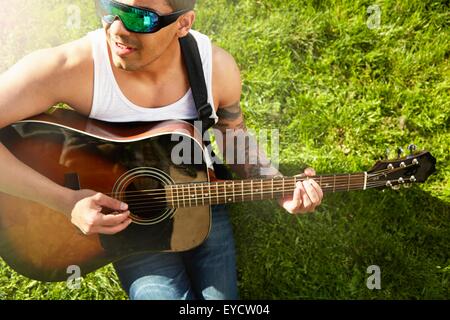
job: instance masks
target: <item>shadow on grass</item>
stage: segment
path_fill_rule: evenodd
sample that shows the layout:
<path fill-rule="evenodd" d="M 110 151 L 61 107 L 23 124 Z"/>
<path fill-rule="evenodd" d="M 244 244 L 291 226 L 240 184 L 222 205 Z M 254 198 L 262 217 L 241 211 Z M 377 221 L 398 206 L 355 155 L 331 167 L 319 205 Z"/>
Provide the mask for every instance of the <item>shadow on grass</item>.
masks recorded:
<path fill-rule="evenodd" d="M 241 297 L 248 299 L 450 299 L 450 204 L 430 195 L 418 186 L 398 191 L 388 190 L 371 190 L 326 195 L 322 204 L 315 213 L 301 216 L 290 216 L 274 202 L 257 202 L 234 205 L 231 209 L 237 244 L 240 287 Z M 372 273 L 367 273 L 368 266 L 377 265 L 381 270 L 381 290 L 368 290 L 367 282 Z M 284 173 L 299 173 L 298 167 L 282 167 Z"/>
<path fill-rule="evenodd" d="M 450 299 L 450 205 L 428 194 L 417 186 L 408 190 L 397 191 L 388 190 L 384 192 L 373 190 L 334 194 L 327 194 L 322 204 L 314 214 L 290 216 L 273 201 L 247 203 L 232 206 L 231 210 L 237 244 L 239 285 L 241 298 L 248 299 Z M 36 282 L 17 275 L 0 260 L 0 292 L 8 299 L 126 299 L 111 266 L 106 267 L 90 275 L 82 284 L 81 290 L 69 291 L 64 283 L 50 284 Z M 379 266 L 381 271 L 381 290 L 369 290 L 366 285 L 368 277 L 367 268 L 373 265 Z M 287 174 L 298 174 L 300 166 L 285 166 L 280 170 Z"/>

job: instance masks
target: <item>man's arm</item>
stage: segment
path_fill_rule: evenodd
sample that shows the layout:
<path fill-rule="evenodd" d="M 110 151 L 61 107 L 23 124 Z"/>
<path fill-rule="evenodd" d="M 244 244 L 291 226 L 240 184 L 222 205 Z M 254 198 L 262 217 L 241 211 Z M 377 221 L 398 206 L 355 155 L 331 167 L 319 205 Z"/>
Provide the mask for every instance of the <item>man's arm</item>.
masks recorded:
<path fill-rule="evenodd" d="M 66 62 L 64 55 L 51 49 L 37 51 L 25 57 L 4 73 L 0 75 L 0 129 L 15 122 L 46 111 L 51 106 L 55 105 L 58 101 L 59 75 Z M 27 199 L 43 203 L 44 198 L 47 205 L 53 208 L 63 210 L 60 206 L 66 203 L 65 199 L 68 194 L 65 189 L 35 171 L 18 160 L 0 143 L 0 187 L 0 191 Z"/>
<path fill-rule="evenodd" d="M 263 149 L 259 146 L 256 138 L 248 132 L 245 122 L 240 100 L 242 88 L 239 68 L 236 64 L 232 56 L 222 49 L 214 47 L 214 56 L 215 84 L 221 83 L 217 114 L 219 119 L 214 128 L 220 131 L 223 139 L 218 139 L 218 143 L 223 151 L 223 157 L 228 160 L 228 166 L 242 178 L 275 177 L 281 177 L 282 175 L 271 163 L 268 159 Z"/>
<path fill-rule="evenodd" d="M 231 169 L 243 178 L 254 178 L 261 177 L 264 171 L 264 178 L 271 177 L 278 177 L 283 176 L 277 169 L 273 167 L 262 149 L 260 149 L 255 138 L 248 133 L 240 103 L 242 89 L 240 73 L 239 69 L 233 57 L 223 49 L 217 47 L 213 47 L 213 84 L 215 97 L 217 97 L 218 109 L 217 113 L 219 120 L 215 127 L 218 130 L 222 133 L 217 141 L 223 152 L 224 159 L 233 159 L 232 163 L 228 163 Z M 297 213 L 312 212 L 321 202 L 323 195 L 321 188 L 312 178 L 302 182 L 298 182 L 295 190 L 292 195 L 278 200 L 279 204 L 290 213 Z M 315 176 L 314 169 L 307 169 L 303 174 L 306 176 Z M 238 163 L 238 155 L 244 155 L 245 163 Z M 235 143 L 240 140 L 245 142 L 245 144 Z M 235 141 L 230 146 L 227 141 Z"/>
<path fill-rule="evenodd" d="M 81 85 L 76 75 L 80 73 L 79 62 L 79 54 L 73 53 L 74 45 L 67 45 L 59 47 L 37 51 L 25 57 L 0 76 L 0 129 L 20 120 L 45 112 L 48 108 L 60 102 L 66 102 L 79 93 L 73 91 Z M 0 191 L 12 195 L 40 203 L 66 215 L 77 226 L 86 234 L 95 233 L 117 233 L 129 225 L 128 212 L 117 216 L 103 216 L 98 209 L 104 206 L 117 210 L 126 210 L 126 206 L 122 206 L 121 202 L 90 190 L 73 191 L 55 183 L 18 160 L 4 145 L 0 143 Z"/>

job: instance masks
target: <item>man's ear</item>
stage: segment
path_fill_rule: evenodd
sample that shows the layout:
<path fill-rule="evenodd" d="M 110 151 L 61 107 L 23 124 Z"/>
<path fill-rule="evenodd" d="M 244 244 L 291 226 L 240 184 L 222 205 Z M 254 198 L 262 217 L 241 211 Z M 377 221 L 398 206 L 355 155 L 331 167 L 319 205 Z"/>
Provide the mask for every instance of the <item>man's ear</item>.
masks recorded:
<path fill-rule="evenodd" d="M 194 11 L 190 11 L 180 16 L 177 22 L 178 27 L 177 34 L 179 38 L 185 37 L 188 34 L 192 27 L 195 21 L 195 15 Z"/>

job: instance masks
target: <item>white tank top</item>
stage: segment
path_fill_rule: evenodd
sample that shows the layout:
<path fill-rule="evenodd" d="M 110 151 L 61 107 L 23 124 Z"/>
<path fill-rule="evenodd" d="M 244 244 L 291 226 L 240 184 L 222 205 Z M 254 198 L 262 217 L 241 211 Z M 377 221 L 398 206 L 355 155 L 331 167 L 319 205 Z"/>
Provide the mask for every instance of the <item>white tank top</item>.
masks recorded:
<path fill-rule="evenodd" d="M 121 90 L 114 76 L 109 57 L 106 38 L 106 33 L 104 29 L 98 29 L 87 34 L 92 44 L 92 52 L 94 64 L 94 87 L 93 100 L 90 118 L 111 122 L 127 122 L 150 121 L 179 120 L 186 120 L 197 119 L 198 115 L 193 98 L 191 89 L 178 101 L 167 106 L 154 108 L 148 108 L 136 105 L 127 98 Z M 191 33 L 197 41 L 203 66 L 208 94 L 208 101 L 212 107 L 212 117 L 217 123 L 218 119 L 215 111 L 212 93 L 212 47 L 210 39 L 205 35 L 191 29 Z"/>

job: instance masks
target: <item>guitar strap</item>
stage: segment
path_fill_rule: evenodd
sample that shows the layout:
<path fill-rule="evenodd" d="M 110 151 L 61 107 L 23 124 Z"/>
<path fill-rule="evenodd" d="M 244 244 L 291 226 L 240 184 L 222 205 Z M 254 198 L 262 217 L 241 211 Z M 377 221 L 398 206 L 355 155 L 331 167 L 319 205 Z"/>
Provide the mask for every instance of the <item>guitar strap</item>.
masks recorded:
<path fill-rule="evenodd" d="M 197 43 L 194 37 L 189 33 L 187 36 L 179 39 L 181 46 L 181 50 L 188 73 L 189 80 L 193 96 L 199 117 L 198 120 L 202 121 L 202 127 L 203 131 L 202 134 L 215 124 L 215 120 L 211 118 L 213 110 L 211 105 L 208 101 L 208 94 L 204 72 L 202 63 Z"/>
<path fill-rule="evenodd" d="M 202 63 L 197 43 L 193 35 L 189 33 L 187 36 L 179 39 L 180 44 L 183 57 L 187 70 L 193 97 L 198 114 L 198 120 L 201 121 L 202 127 L 202 135 L 215 124 L 215 119 L 211 117 L 213 113 L 213 108 L 208 101 L 208 94 L 204 72 Z M 231 174 L 226 167 L 222 164 L 213 163 L 215 174 L 220 179 L 230 179 L 232 178 Z M 217 159 L 212 149 L 211 143 L 208 138 L 208 141 L 204 141 L 205 146 L 210 153 L 213 159 Z"/>

